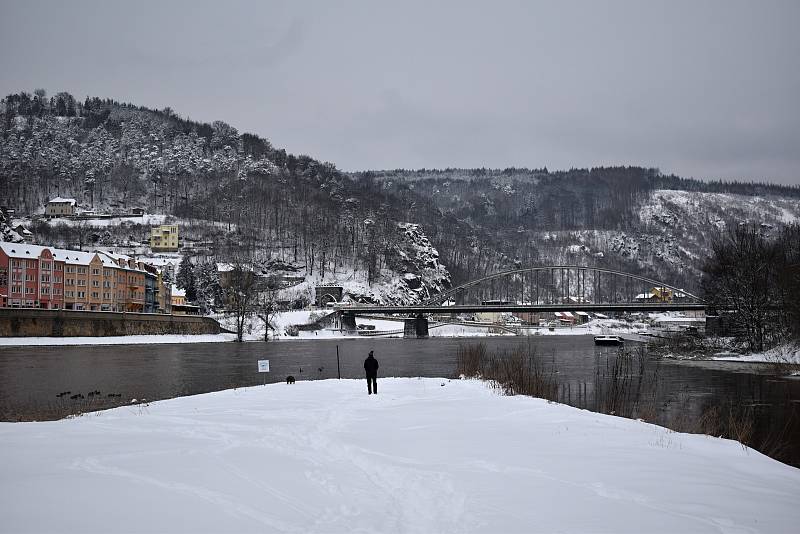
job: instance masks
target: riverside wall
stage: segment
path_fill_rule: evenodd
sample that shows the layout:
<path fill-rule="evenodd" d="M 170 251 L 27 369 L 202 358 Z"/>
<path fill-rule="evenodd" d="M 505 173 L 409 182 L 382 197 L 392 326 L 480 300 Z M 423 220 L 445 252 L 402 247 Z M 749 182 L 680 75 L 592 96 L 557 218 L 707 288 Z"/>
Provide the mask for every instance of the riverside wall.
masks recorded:
<path fill-rule="evenodd" d="M 0 337 L 33 337 L 42 336 L 49 337 L 147 335 L 160 334 L 217 334 L 221 332 L 220 325 L 214 319 L 197 316 L 111 312 L 0 308 Z"/>

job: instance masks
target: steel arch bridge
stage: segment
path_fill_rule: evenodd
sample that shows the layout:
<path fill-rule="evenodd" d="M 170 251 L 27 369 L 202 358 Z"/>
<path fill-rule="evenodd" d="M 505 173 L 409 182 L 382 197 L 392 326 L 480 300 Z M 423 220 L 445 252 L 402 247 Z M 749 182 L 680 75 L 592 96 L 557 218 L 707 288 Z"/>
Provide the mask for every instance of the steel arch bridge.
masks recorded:
<path fill-rule="evenodd" d="M 526 304 L 531 306 L 565 304 L 575 305 L 585 304 L 589 305 L 612 304 L 616 305 L 649 303 L 660 304 L 673 303 L 704 304 L 701 298 L 681 288 L 647 277 L 608 268 L 568 265 L 540 266 L 509 270 L 482 277 L 440 293 L 421 303 L 427 307 L 442 305 L 447 302 L 457 305 Z"/>

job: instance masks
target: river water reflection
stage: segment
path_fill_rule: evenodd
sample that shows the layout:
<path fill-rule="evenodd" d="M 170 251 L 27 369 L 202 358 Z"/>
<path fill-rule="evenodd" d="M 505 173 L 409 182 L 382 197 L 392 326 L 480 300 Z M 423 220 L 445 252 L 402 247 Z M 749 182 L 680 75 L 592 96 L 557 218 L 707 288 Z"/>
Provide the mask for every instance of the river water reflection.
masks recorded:
<path fill-rule="evenodd" d="M 353 339 L 304 341 L 154 345 L 30 347 L 0 347 L 0 419 L 7 421 L 57 418 L 81 410 L 101 409 L 130 403 L 132 399 L 156 400 L 271 382 L 282 382 L 289 374 L 300 380 L 341 378 L 363 378 L 363 359 L 373 349 L 381 366 L 379 376 L 453 377 L 456 372 L 458 347 L 482 341 L 489 351 L 509 351 L 521 345 L 532 348 L 546 367 L 557 372 L 558 381 L 566 392 L 563 401 L 591 408 L 598 375 L 615 359 L 616 350 L 595 348 L 591 336 L 537 336 L 533 337 L 451 338 L 435 338 L 424 340 L 382 339 Z M 775 377 L 769 366 L 754 364 L 660 361 L 647 360 L 647 367 L 657 366 L 658 381 L 656 422 L 678 428 L 678 422 L 699 418 L 711 407 L 733 404 L 752 407 L 756 437 L 782 445 L 766 452 L 785 462 L 800 466 L 800 426 L 796 412 L 800 404 L 800 380 Z M 270 372 L 258 374 L 256 361 L 270 359 Z M 74 394 L 84 394 L 84 399 L 69 399 Z M 89 392 L 100 391 L 99 395 L 88 397 Z M 337 371 L 337 345 L 340 365 Z M 70 395 L 56 396 L 68 390 Z"/>

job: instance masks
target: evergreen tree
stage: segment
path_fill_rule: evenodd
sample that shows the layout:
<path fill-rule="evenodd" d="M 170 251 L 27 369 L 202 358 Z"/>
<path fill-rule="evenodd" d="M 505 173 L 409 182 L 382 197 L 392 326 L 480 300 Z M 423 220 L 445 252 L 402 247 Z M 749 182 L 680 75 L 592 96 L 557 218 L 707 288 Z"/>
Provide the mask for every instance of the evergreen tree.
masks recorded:
<path fill-rule="evenodd" d="M 176 278 L 176 283 L 177 287 L 186 291 L 186 301 L 193 302 L 197 300 L 196 283 L 196 279 L 194 271 L 194 267 L 189 256 L 183 256 Z"/>
<path fill-rule="evenodd" d="M 198 265 L 195 269 L 195 285 L 197 302 L 201 309 L 201 313 L 207 314 L 222 301 L 222 293 L 219 276 L 215 263 L 211 262 L 206 262 Z"/>

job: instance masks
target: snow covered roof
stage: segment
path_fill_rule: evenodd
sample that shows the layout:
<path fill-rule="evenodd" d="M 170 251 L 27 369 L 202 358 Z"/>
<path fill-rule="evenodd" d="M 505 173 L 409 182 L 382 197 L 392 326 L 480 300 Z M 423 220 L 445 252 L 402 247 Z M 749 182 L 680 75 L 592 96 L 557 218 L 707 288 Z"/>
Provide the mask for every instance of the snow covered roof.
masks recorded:
<path fill-rule="evenodd" d="M 65 203 L 70 204 L 74 206 L 77 203 L 75 199 L 71 198 L 67 198 L 57 197 L 55 198 L 50 200 L 49 203 L 58 203 L 60 204 Z"/>
<path fill-rule="evenodd" d="M 176 285 L 172 285 L 171 291 L 171 295 L 177 297 L 185 297 L 186 293 L 185 289 L 179 289 Z"/>
<path fill-rule="evenodd" d="M 220 272 L 229 272 L 234 270 L 234 266 L 232 264 L 228 263 L 216 263 L 217 271 Z"/>
<path fill-rule="evenodd" d="M 0 242 L 0 248 L 2 248 L 5 254 L 14 258 L 38 258 L 46 247 L 37 245 L 30 245 L 18 243 Z"/>
<path fill-rule="evenodd" d="M 658 317 L 654 319 L 654 322 L 661 323 L 692 323 L 694 322 L 699 323 L 705 323 L 705 317 L 700 318 L 692 317 Z"/>
<path fill-rule="evenodd" d="M 100 250 L 98 254 L 104 255 L 111 259 L 115 260 L 130 261 L 131 257 L 123 254 L 119 254 L 109 251 L 104 250 Z"/>
<path fill-rule="evenodd" d="M 147 269 L 140 268 L 135 258 L 127 255 L 114 253 L 107 251 L 101 250 L 97 252 L 101 258 L 106 257 L 112 260 L 114 266 L 134 271 L 147 272 Z M 130 262 L 133 261 L 134 267 L 130 267 Z M 104 258 L 104 265 L 106 262 Z"/>
<path fill-rule="evenodd" d="M 53 253 L 53 258 L 64 261 L 69 264 L 88 265 L 98 254 L 94 252 L 89 252 L 55 249 L 51 249 Z"/>
<path fill-rule="evenodd" d="M 71 264 L 88 264 L 97 256 L 102 260 L 104 265 L 109 266 L 118 266 L 112 260 L 105 258 L 100 254 L 93 252 L 78 251 L 62 249 L 37 245 L 28 245 L 24 244 L 0 242 L 0 246 L 9 257 L 18 258 L 39 258 L 45 249 L 50 250 L 55 260 L 64 261 Z"/>

